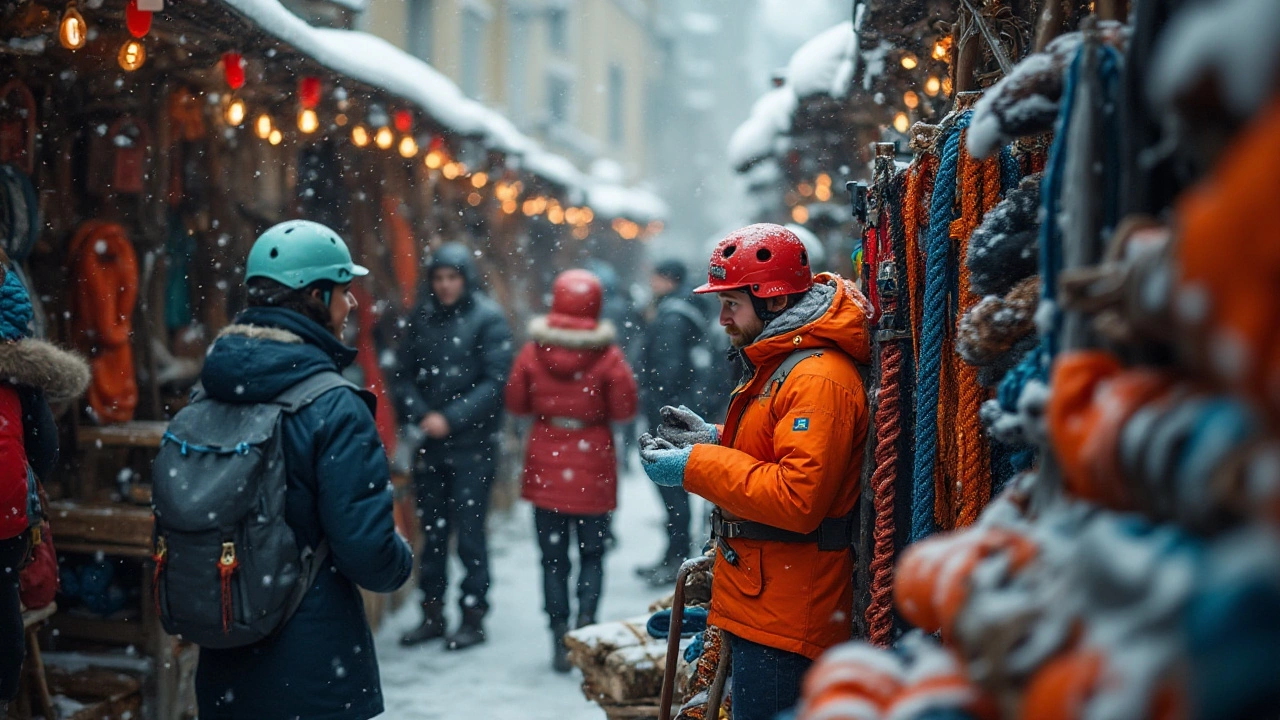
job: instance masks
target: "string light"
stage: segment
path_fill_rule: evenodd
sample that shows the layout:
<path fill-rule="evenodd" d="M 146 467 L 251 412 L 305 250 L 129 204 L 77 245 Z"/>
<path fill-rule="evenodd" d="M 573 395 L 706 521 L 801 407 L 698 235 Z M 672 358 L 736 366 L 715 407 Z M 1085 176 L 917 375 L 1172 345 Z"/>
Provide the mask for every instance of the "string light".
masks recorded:
<path fill-rule="evenodd" d="M 367 146 L 371 140 L 367 129 L 362 124 L 357 124 L 352 131 L 352 141 L 357 147 L 362 148 Z"/>
<path fill-rule="evenodd" d="M 506 214 L 510 215 L 515 213 L 518 208 L 517 202 L 513 199 L 507 199 L 502 202 L 502 211 Z"/>
<path fill-rule="evenodd" d="M 433 170 L 441 168 L 444 164 L 443 154 L 435 149 L 426 154 L 424 161 L 426 167 Z"/>
<path fill-rule="evenodd" d="M 245 103 L 240 98 L 234 98 L 228 104 L 223 117 L 230 126 L 237 127 L 241 125 L 246 117 L 247 111 Z"/>
<path fill-rule="evenodd" d="M 298 118 L 298 126 L 300 131 L 307 134 L 315 132 L 319 126 L 318 116 L 314 110 L 307 108 L 300 112 Z"/>
<path fill-rule="evenodd" d="M 227 52 L 222 55 L 222 63 L 224 78 L 229 88 L 233 90 L 239 90 L 245 83 L 245 73 L 243 56 L 239 53 L 233 52 Z"/>
<path fill-rule="evenodd" d="M 142 43 L 135 39 L 130 39 L 124 43 L 119 52 L 117 57 L 120 67 L 127 71 L 131 72 L 140 68 L 146 60 L 146 52 Z"/>
<path fill-rule="evenodd" d="M 487 173 L 481 172 L 477 172 L 472 176 L 471 181 L 472 186 L 478 189 L 484 188 L 489 180 Z"/>
<path fill-rule="evenodd" d="M 141 10 L 138 7 L 137 0 L 129 0 L 125 10 L 126 26 L 131 35 L 136 38 L 141 39 L 147 35 L 151 26 L 153 12 Z"/>
<path fill-rule="evenodd" d="M 547 212 L 547 219 L 553 224 L 558 225 L 564 223 L 565 219 L 565 211 L 557 205 L 552 205 Z"/>
<path fill-rule="evenodd" d="M 935 76 L 931 76 L 927 78 L 925 85 L 925 90 L 926 94 L 932 97 L 938 95 L 941 89 L 941 81 Z"/>
<path fill-rule="evenodd" d="M 799 224 L 804 224 L 809 220 L 810 214 L 808 208 L 803 205 L 798 205 L 792 209 L 791 214 L 793 221 Z"/>
<path fill-rule="evenodd" d="M 467 201 L 470 206 L 475 207 L 479 205 L 482 201 L 482 196 L 477 192 L 470 192 L 467 197 Z"/>
<path fill-rule="evenodd" d="M 401 140 L 399 146 L 399 152 L 402 157 L 407 158 L 412 158 L 417 155 L 419 148 L 413 137 L 406 135 Z"/>
<path fill-rule="evenodd" d="M 913 91 L 906 91 L 903 96 L 903 101 L 907 108 L 914 109 L 918 107 L 920 103 L 920 99 L 917 93 Z"/>
<path fill-rule="evenodd" d="M 908 53 L 901 58 L 901 66 L 905 69 L 910 70 L 914 69 L 919 65 L 918 60 L 915 55 Z"/>
<path fill-rule="evenodd" d="M 340 113 L 334 117 L 334 121 L 337 126 L 342 127 L 348 124 L 349 120 L 348 116 L 344 113 Z"/>
<path fill-rule="evenodd" d="M 375 136 L 375 143 L 380 149 L 389 150 L 394 142 L 394 135 L 389 127 L 383 126 L 377 132 Z"/>
<path fill-rule="evenodd" d="M 261 139 L 268 139 L 273 129 L 273 123 L 271 117 L 264 113 L 257 117 L 255 124 L 255 129 L 257 136 Z"/>
<path fill-rule="evenodd" d="M 830 200 L 832 196 L 830 184 L 824 185 L 819 184 L 815 189 L 815 198 L 822 202 L 826 202 Z"/>
<path fill-rule="evenodd" d="M 951 79 L 949 77 L 942 80 L 942 89 L 943 93 L 949 96 L 952 94 L 953 86 Z"/>
<path fill-rule="evenodd" d="M 811 197 L 814 192 L 814 187 L 806 182 L 802 182 L 797 187 L 798 192 L 805 197 Z"/>
<path fill-rule="evenodd" d="M 580 225 L 573 230 L 573 237 L 579 240 L 586 240 L 589 236 L 590 233 L 588 225 Z"/>
<path fill-rule="evenodd" d="M 656 235 L 660 233 L 664 230 L 665 226 L 662 221 L 655 220 L 649 223 L 646 228 L 646 233 L 650 235 Z"/>
<path fill-rule="evenodd" d="M 594 212 L 590 208 L 584 207 L 581 212 L 581 222 L 584 224 L 589 224 L 593 221 L 594 217 Z"/>
<path fill-rule="evenodd" d="M 910 124 L 910 118 L 904 113 L 900 112 L 894 117 L 893 124 L 894 128 L 900 133 L 905 133 L 909 130 Z"/>
<path fill-rule="evenodd" d="M 275 146 L 280 144 L 282 142 L 283 136 L 279 129 L 272 129 L 269 135 L 268 139 L 271 145 Z"/>
<path fill-rule="evenodd" d="M 831 177 L 826 173 L 821 173 L 816 179 L 816 185 L 819 187 L 830 187 L 832 183 Z"/>
<path fill-rule="evenodd" d="M 59 33 L 59 40 L 63 47 L 72 50 L 78 50 L 84 46 L 87 38 L 87 25 L 83 17 L 78 11 L 74 3 L 69 3 L 60 22 Z"/>
<path fill-rule="evenodd" d="M 458 177 L 461 173 L 461 167 L 456 163 L 448 163 L 441 168 L 442 175 L 447 179 L 452 180 Z"/>
<path fill-rule="evenodd" d="M 936 60 L 942 60 L 946 58 L 950 51 L 951 41 L 950 37 L 938 40 L 935 44 L 932 51 L 932 57 Z"/>
<path fill-rule="evenodd" d="M 533 199 L 526 199 L 522 205 L 521 209 L 524 215 L 531 217 L 537 214 L 536 209 L 536 205 Z"/>

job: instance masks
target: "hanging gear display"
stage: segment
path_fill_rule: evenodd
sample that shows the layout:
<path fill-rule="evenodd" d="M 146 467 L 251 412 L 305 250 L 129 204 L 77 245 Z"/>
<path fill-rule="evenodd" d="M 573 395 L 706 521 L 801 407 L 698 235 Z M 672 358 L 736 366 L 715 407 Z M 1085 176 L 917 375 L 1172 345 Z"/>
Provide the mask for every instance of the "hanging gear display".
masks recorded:
<path fill-rule="evenodd" d="M 138 263 L 134 249 L 123 227 L 103 221 L 89 221 L 82 225 L 73 238 L 68 251 L 69 259 L 73 334 L 91 358 L 92 380 L 88 394 L 90 408 L 97 422 L 113 423 L 131 420 L 138 401 L 138 393 L 131 342 L 132 318 L 138 291 Z"/>
<path fill-rule="evenodd" d="M 105 132 L 90 129 L 89 152 L 88 190 L 94 195 L 101 196 L 112 194 L 136 194 L 142 192 L 148 172 L 148 160 L 153 143 L 152 134 L 148 125 L 142 120 L 127 115 L 118 118 L 105 127 Z"/>
<path fill-rule="evenodd" d="M 34 171 L 35 153 L 35 143 L 37 132 L 37 113 L 34 98 L 29 88 L 19 80 L 13 79 L 0 88 L 0 162 L 14 165 L 22 172 L 29 175 Z"/>

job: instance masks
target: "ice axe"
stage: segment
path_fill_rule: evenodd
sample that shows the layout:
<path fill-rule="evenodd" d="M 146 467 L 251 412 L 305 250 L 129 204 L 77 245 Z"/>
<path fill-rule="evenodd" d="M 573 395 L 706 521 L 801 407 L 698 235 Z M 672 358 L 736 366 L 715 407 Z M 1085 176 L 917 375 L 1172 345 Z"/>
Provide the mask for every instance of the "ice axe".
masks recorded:
<path fill-rule="evenodd" d="M 671 714 L 676 672 L 679 656 L 679 645 L 682 629 L 684 606 L 685 585 L 690 572 L 709 570 L 714 562 L 714 557 L 700 556 L 684 561 L 678 571 L 667 640 L 666 659 L 659 706 L 660 720 L 670 720 Z M 720 673 L 721 668 L 717 668 L 717 677 Z"/>

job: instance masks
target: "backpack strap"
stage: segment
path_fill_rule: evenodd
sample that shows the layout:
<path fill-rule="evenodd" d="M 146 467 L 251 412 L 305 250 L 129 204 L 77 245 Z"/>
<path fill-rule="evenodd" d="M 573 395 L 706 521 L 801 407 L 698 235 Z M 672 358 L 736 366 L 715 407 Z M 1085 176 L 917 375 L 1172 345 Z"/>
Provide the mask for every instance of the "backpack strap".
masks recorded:
<path fill-rule="evenodd" d="M 340 387 L 347 387 L 358 393 L 362 390 L 335 371 L 323 371 L 312 375 L 288 388 L 273 399 L 273 403 L 281 405 L 286 413 L 292 414 L 297 412 L 330 390 Z"/>
<path fill-rule="evenodd" d="M 768 379 L 765 385 L 765 392 L 770 394 L 783 384 L 791 373 L 800 362 L 811 357 L 820 356 L 824 353 L 824 348 L 807 348 L 794 351 L 775 369 Z"/>
<path fill-rule="evenodd" d="M 288 624 L 288 619 L 292 618 L 303 601 L 306 595 L 314 584 L 330 553 L 330 545 L 327 538 L 322 538 L 315 548 L 304 547 L 300 556 L 301 568 L 300 576 L 291 593 L 283 620 L 270 635 L 275 636 Z"/>

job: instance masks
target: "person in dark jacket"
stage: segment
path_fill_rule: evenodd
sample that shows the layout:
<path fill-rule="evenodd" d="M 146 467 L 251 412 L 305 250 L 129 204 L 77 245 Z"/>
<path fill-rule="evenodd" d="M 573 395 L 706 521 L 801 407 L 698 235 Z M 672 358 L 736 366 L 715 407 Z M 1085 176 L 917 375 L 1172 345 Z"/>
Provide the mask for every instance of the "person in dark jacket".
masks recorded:
<path fill-rule="evenodd" d="M 517 356 L 505 393 L 508 411 L 533 418 L 526 449 L 521 495 L 535 506 L 535 523 L 542 559 L 545 607 L 553 634 L 553 668 L 560 673 L 570 671 L 564 639 L 570 616 L 569 576 L 572 570 L 568 538 L 575 536 L 579 552 L 576 628 L 594 624 L 603 584 L 603 560 L 609 515 L 617 503 L 617 464 L 610 424 L 632 420 L 637 406 L 635 379 L 620 348 L 615 344 L 616 334 L 612 322 L 599 320 L 602 302 L 602 284 L 591 272 L 573 269 L 560 274 L 554 283 L 551 313 L 529 323 L 530 340 Z"/>
<path fill-rule="evenodd" d="M 615 268 L 606 261 L 591 258 L 586 264 L 586 269 L 598 277 L 603 291 L 603 303 L 599 318 L 611 322 L 617 334 L 616 343 L 631 366 L 637 365 L 640 360 L 643 344 L 645 325 L 643 317 L 620 282 Z M 635 421 L 615 425 L 618 430 L 615 438 L 619 447 L 619 462 L 624 465 L 629 453 L 635 449 L 638 433 L 635 429 Z"/>
<path fill-rule="evenodd" d="M 443 612 L 450 531 L 457 531 L 457 551 L 466 573 L 461 584 L 461 625 L 445 639 L 447 649 L 461 649 L 484 642 L 483 619 L 488 610 L 487 595 L 490 583 L 485 524 L 498 453 L 498 436 L 503 420 L 503 391 L 512 361 L 512 336 L 502 309 L 479 290 L 470 249 L 463 245 L 449 242 L 434 253 L 427 275 L 430 290 L 413 311 L 400 346 L 392 385 L 402 423 L 419 429 L 423 437 L 412 467 L 424 537 L 419 582 L 424 595 L 422 624 L 401 638 L 402 645 L 413 645 L 444 636 Z"/>
<path fill-rule="evenodd" d="M 394 529 L 389 468 L 375 424 L 372 397 L 335 387 L 295 414 L 284 416 L 282 430 L 287 476 L 285 517 L 301 547 L 316 547 L 323 538 L 329 540 L 330 554 L 296 612 L 272 637 L 252 645 L 229 649 L 202 648 L 195 680 L 201 720 L 363 720 L 381 714 L 384 708 L 374 644 L 357 585 L 375 592 L 391 592 L 410 578 L 413 562 L 411 550 Z M 249 307 L 220 333 L 206 358 L 200 381 L 210 398 L 226 403 L 263 403 L 314 374 L 348 368 L 358 353 L 338 340 L 356 301 L 350 293 L 350 281 L 368 271 L 352 262 L 345 244 L 329 227 L 297 219 L 270 228 L 254 243 L 246 270 Z"/>
<path fill-rule="evenodd" d="M 46 479 L 55 466 L 58 453 L 58 434 L 50 404 L 64 405 L 85 392 L 90 378 L 88 364 L 77 355 L 31 337 L 30 324 L 34 315 L 28 292 L 15 272 L 10 272 L 8 257 L 0 249 L 0 379 L 0 468 L 0 495 L 23 504 L 29 499 L 28 470 L 38 479 Z M 5 519 L 14 518 L 16 523 L 0 523 L 0 601 L 0 717 L 5 716 L 5 707 L 17 696 L 25 648 L 18 573 L 33 546 L 27 508 L 5 509 Z"/>
<path fill-rule="evenodd" d="M 690 403 L 692 398 L 698 397 L 697 386 L 696 350 L 701 349 L 706 320 L 693 302 L 685 285 L 686 269 L 682 262 L 673 259 L 657 263 L 650 279 L 654 300 L 654 315 L 647 327 L 639 374 L 643 409 L 651 431 L 663 424 L 659 409 L 667 405 L 677 406 Z M 655 586 L 673 583 L 680 565 L 691 553 L 691 518 L 689 496 L 681 487 L 658 487 L 668 515 L 668 547 L 656 564 L 636 569 L 637 574 Z"/>

